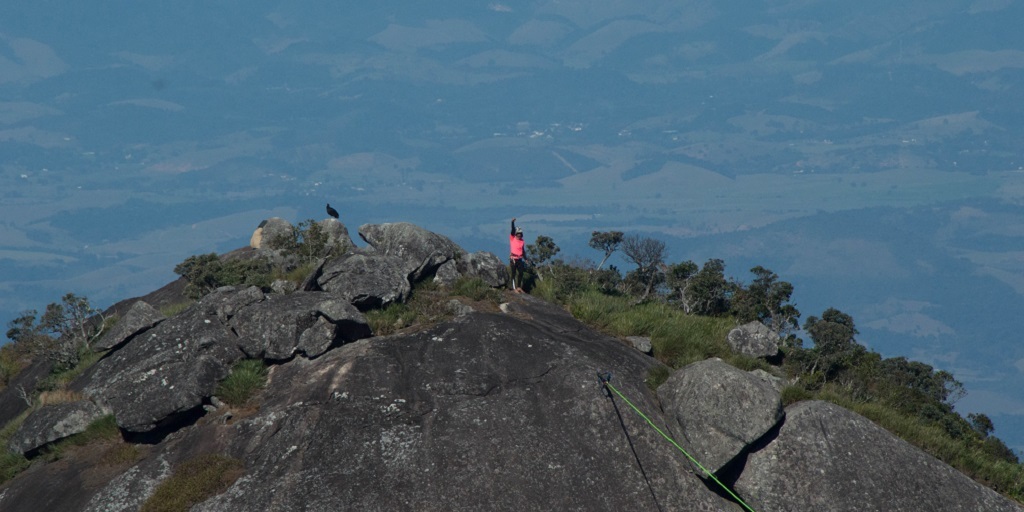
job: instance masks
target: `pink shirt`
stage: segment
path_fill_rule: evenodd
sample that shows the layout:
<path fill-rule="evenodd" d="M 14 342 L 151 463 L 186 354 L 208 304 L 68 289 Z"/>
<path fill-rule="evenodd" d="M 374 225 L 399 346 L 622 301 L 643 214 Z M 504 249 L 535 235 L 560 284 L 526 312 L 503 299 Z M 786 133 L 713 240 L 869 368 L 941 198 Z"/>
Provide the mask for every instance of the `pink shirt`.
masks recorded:
<path fill-rule="evenodd" d="M 515 235 L 510 235 L 510 254 L 512 258 L 517 260 L 524 258 L 524 250 L 525 240 L 518 239 Z"/>

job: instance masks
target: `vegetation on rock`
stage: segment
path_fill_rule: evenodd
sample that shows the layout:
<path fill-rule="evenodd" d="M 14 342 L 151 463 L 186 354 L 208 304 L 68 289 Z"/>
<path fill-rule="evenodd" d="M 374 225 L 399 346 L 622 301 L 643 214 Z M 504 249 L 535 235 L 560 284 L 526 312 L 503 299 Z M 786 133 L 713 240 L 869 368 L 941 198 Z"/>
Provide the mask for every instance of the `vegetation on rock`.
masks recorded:
<path fill-rule="evenodd" d="M 227 456 L 216 454 L 206 454 L 184 461 L 175 467 L 172 475 L 161 483 L 141 507 L 139 512 L 185 512 L 197 504 L 224 491 L 243 474 L 244 467 L 241 461 Z"/>
<path fill-rule="evenodd" d="M 262 359 L 245 359 L 238 362 L 233 366 L 229 375 L 217 386 L 216 396 L 229 405 L 237 407 L 242 407 L 248 405 L 255 395 L 266 386 L 268 372 L 267 367 Z"/>

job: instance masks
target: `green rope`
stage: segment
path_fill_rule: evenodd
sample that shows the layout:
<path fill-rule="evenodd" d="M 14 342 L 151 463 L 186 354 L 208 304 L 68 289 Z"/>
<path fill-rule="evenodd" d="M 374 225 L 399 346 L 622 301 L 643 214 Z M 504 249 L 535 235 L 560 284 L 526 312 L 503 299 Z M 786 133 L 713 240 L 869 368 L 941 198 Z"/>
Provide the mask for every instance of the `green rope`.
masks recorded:
<path fill-rule="evenodd" d="M 715 482 L 725 490 L 729 495 L 750 512 L 756 512 L 748 505 L 741 499 L 727 486 L 717 479 L 714 474 L 705 468 L 675 441 L 654 424 L 652 420 L 650 419 L 633 404 L 620 392 L 605 379 L 600 379 L 605 386 L 616 394 L 652 427 L 663 437 L 667 440 L 703 471 Z"/>

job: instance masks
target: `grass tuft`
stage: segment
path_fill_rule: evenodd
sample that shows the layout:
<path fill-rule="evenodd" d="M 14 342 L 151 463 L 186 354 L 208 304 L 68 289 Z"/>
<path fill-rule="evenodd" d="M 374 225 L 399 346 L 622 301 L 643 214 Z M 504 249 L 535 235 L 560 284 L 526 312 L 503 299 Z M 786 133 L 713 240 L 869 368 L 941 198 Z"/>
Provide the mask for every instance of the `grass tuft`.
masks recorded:
<path fill-rule="evenodd" d="M 189 300 L 187 301 L 179 302 L 163 306 L 160 311 L 165 317 L 170 318 L 186 310 L 196 302 L 195 300 Z"/>
<path fill-rule="evenodd" d="M 184 461 L 175 468 L 173 474 L 161 483 L 142 506 L 139 512 L 187 512 L 195 505 L 227 490 L 244 472 L 244 466 L 238 459 L 218 454 L 206 454 Z"/>
<path fill-rule="evenodd" d="M 453 285 L 451 291 L 451 295 L 456 296 L 463 296 L 475 301 L 488 301 L 497 304 L 501 302 L 502 298 L 501 292 L 489 286 L 481 278 L 459 278 Z"/>
<path fill-rule="evenodd" d="M 392 303 L 382 309 L 371 310 L 365 313 L 365 316 L 373 334 L 376 336 L 384 336 L 392 334 L 415 323 L 418 315 L 415 311 L 406 304 L 402 303 Z"/>
<path fill-rule="evenodd" d="M 261 359 L 245 359 L 236 363 L 227 377 L 219 383 L 215 393 L 223 402 L 235 407 L 243 407 L 249 404 L 255 395 L 266 385 L 268 372 L 266 366 Z"/>

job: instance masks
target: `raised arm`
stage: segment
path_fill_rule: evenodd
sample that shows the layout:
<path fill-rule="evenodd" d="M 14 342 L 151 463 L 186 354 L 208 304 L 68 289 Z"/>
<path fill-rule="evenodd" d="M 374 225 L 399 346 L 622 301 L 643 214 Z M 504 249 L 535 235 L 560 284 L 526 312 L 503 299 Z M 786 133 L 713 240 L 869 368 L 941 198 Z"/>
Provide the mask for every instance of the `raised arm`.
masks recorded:
<path fill-rule="evenodd" d="M 512 218 L 511 223 L 511 228 L 510 235 L 514 236 L 516 233 L 516 228 L 515 224 L 516 218 Z"/>

